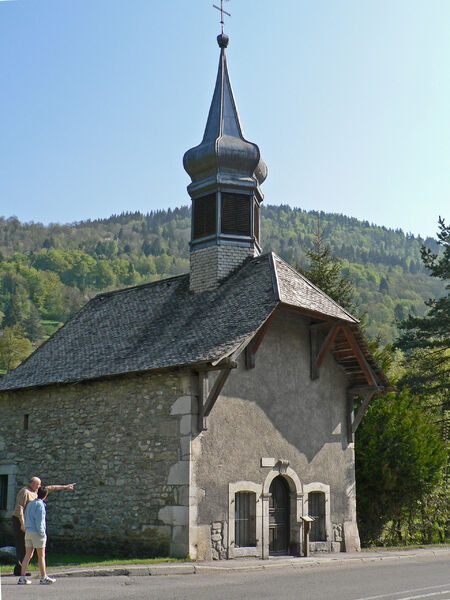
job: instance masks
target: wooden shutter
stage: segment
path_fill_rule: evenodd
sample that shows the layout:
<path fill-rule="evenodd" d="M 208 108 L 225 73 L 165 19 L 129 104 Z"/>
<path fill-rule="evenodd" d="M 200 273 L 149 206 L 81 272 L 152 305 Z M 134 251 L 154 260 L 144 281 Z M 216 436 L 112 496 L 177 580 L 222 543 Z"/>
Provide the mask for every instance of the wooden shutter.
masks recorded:
<path fill-rule="evenodd" d="M 221 195 L 222 199 L 221 218 L 221 231 L 223 234 L 247 236 L 251 236 L 250 217 L 250 205 L 251 197 L 244 194 L 223 193 Z"/>
<path fill-rule="evenodd" d="M 212 235 L 216 232 L 216 194 L 213 194 L 194 199 L 193 216 L 193 239 L 196 239 Z"/>
<path fill-rule="evenodd" d="M 6 510 L 7 508 L 7 502 L 8 480 L 8 475 L 0 475 L 0 510 Z"/>
<path fill-rule="evenodd" d="M 256 494 L 252 492 L 239 492 L 235 494 L 235 545 L 238 547 L 256 547 Z"/>
<path fill-rule="evenodd" d="M 260 236 L 260 211 L 258 203 L 254 200 L 254 235 L 255 239 L 259 242 Z"/>
<path fill-rule="evenodd" d="M 308 494 L 308 508 L 309 516 L 314 518 L 314 520 L 311 524 L 310 535 L 309 537 L 310 541 L 326 541 L 325 512 L 325 494 L 322 492 L 312 492 Z"/>

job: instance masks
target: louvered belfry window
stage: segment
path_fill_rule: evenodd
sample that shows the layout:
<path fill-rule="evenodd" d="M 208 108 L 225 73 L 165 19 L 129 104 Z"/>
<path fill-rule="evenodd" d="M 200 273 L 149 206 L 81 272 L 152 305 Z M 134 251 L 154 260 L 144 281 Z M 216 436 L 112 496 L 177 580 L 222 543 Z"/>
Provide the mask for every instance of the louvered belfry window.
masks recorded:
<path fill-rule="evenodd" d="M 216 194 L 215 193 L 194 199 L 193 215 L 193 239 L 196 239 L 212 235 L 216 232 Z"/>
<path fill-rule="evenodd" d="M 250 206 L 251 196 L 243 194 L 228 193 L 222 192 L 221 196 L 222 200 L 221 215 L 221 232 L 224 234 L 246 236 L 251 236 L 251 231 Z"/>
<path fill-rule="evenodd" d="M 254 236 L 259 243 L 260 233 L 260 211 L 258 203 L 254 200 Z"/>

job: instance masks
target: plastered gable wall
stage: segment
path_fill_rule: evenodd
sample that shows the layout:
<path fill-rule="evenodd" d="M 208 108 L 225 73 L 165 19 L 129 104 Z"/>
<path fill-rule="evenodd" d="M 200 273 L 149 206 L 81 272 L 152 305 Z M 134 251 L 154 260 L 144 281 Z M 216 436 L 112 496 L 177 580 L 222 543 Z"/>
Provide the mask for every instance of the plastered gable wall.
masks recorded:
<path fill-rule="evenodd" d="M 49 540 L 55 544 L 63 542 L 68 548 L 100 550 L 109 545 L 111 550 L 122 553 L 170 554 L 184 556 L 188 553 L 189 535 L 189 476 L 192 402 L 190 372 L 179 371 L 170 374 L 152 375 L 136 375 L 95 382 L 44 388 L 0 395 L 0 464 L 15 464 L 17 486 L 25 484 L 31 475 L 38 475 L 47 483 L 77 482 L 76 492 L 54 492 L 48 499 Z M 3 515 L 0 524 L 6 534 L 10 520 L 9 515 Z M 29 414 L 29 430 L 24 431 L 23 414 Z"/>
<path fill-rule="evenodd" d="M 228 494 L 229 484 L 243 480 L 263 484 L 270 469 L 261 466 L 261 457 L 287 460 L 304 485 L 317 481 L 330 486 L 331 493 L 330 508 L 332 523 L 339 524 L 355 518 L 354 448 L 347 443 L 346 422 L 346 377 L 330 355 L 321 368 L 319 379 L 312 381 L 310 377 L 309 334 L 307 322 L 285 311 L 280 312 L 267 333 L 256 355 L 255 369 L 246 370 L 243 357 L 239 361 L 238 368 L 232 372 L 208 419 L 208 429 L 195 440 L 193 448 L 195 481 L 198 488 L 204 490 L 204 498 L 199 507 L 199 523 L 207 536 L 206 527 L 218 522 L 227 522 L 229 517 Z"/>

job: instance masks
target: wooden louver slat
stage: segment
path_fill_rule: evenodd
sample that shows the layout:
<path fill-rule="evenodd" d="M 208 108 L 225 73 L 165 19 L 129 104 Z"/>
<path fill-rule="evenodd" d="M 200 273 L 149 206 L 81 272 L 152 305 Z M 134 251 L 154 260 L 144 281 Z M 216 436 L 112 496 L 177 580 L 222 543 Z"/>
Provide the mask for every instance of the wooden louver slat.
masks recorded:
<path fill-rule="evenodd" d="M 222 192 L 221 225 L 221 232 L 224 234 L 235 235 L 250 236 L 250 203 L 251 197 L 243 194 L 235 194 Z"/>
<path fill-rule="evenodd" d="M 216 196 L 214 193 L 195 199 L 194 201 L 193 228 L 193 239 L 197 239 L 203 237 L 214 234 L 216 230 Z"/>

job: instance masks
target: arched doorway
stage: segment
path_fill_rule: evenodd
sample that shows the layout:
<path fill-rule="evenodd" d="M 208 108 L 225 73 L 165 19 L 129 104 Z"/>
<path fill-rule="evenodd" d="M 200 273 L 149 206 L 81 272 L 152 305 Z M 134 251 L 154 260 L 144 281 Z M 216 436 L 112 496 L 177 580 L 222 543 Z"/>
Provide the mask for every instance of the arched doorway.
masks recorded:
<path fill-rule="evenodd" d="M 290 498 L 289 487 L 283 476 L 276 476 L 271 483 L 269 491 L 270 495 L 269 504 L 269 550 L 270 554 L 286 554 L 289 552 L 290 540 Z"/>

